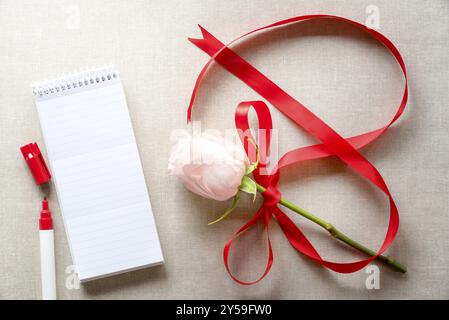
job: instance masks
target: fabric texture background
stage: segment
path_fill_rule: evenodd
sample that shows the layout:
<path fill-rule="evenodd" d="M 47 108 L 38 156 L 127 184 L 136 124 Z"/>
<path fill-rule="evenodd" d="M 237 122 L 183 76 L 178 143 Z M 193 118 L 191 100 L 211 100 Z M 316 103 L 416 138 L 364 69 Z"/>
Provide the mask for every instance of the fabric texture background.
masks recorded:
<path fill-rule="evenodd" d="M 449 147 L 447 135 L 449 122 L 449 2 L 441 0 L 431 2 L 374 0 L 366 1 L 196 1 L 68 1 L 0 1 L 0 299 L 40 299 L 39 243 L 37 225 L 40 202 L 44 194 L 48 194 L 55 221 L 58 297 L 68 299 L 147 299 L 151 298 L 282 299 L 332 299 L 449 298 L 449 174 L 448 165 Z M 398 204 L 401 220 L 399 233 L 388 253 L 409 267 L 406 275 L 397 274 L 380 263 L 380 290 L 368 290 L 365 285 L 368 275 L 365 270 L 347 275 L 333 273 L 311 262 L 292 249 L 273 219 L 271 231 L 275 261 L 271 272 L 260 284 L 249 287 L 238 285 L 227 275 L 222 262 L 223 245 L 257 207 L 245 196 L 236 212 L 215 226 L 206 226 L 230 205 L 203 199 L 186 191 L 178 180 L 167 175 L 167 162 L 173 131 L 186 129 L 186 110 L 195 79 L 208 57 L 186 40 L 199 35 L 198 22 L 224 43 L 258 26 L 298 15 L 320 13 L 340 15 L 363 23 L 370 15 L 370 4 L 379 9 L 380 31 L 393 41 L 404 57 L 409 72 L 410 98 L 405 115 L 381 138 L 361 151 L 382 173 Z M 19 146 L 35 140 L 45 150 L 30 85 L 61 74 L 106 64 L 113 64 L 121 73 L 166 263 L 160 266 L 83 284 L 79 289 L 73 286 L 70 254 L 54 188 L 38 188 L 34 184 L 19 151 Z M 386 50 L 361 31 L 340 22 L 315 20 L 258 34 L 232 48 L 346 137 L 383 126 L 393 115 L 402 95 L 403 81 L 399 67 Z M 385 197 L 334 157 L 296 166 L 282 176 L 279 189 L 287 199 L 328 220 L 344 232 L 375 249 L 380 246 L 388 221 L 388 203 Z M 214 65 L 206 77 L 193 112 L 193 126 L 198 129 L 233 129 L 234 109 L 240 101 L 261 98 L 221 67 Z M 231 266 L 242 279 L 252 280 L 263 270 L 265 263 L 265 240 L 261 226 L 249 232 L 232 248 Z M 361 256 L 330 238 L 326 232 L 293 213 L 288 213 L 316 245 L 323 257 L 340 261 L 351 261 Z M 315 142 L 275 109 L 271 108 L 276 130 L 275 147 L 279 155 L 292 148 Z"/>

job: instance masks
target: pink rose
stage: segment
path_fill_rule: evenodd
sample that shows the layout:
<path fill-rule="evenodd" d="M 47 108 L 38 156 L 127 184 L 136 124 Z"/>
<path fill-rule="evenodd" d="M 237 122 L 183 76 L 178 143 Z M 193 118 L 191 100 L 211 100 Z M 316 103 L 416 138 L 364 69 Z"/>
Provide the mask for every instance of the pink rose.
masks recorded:
<path fill-rule="evenodd" d="M 168 169 L 169 174 L 176 176 L 181 180 L 186 188 L 191 191 L 206 198 L 223 201 L 235 196 L 238 191 L 248 163 L 246 155 L 241 146 L 227 140 L 223 136 L 209 133 L 205 133 L 193 137 L 188 135 L 181 137 L 172 148 L 169 160 Z"/>

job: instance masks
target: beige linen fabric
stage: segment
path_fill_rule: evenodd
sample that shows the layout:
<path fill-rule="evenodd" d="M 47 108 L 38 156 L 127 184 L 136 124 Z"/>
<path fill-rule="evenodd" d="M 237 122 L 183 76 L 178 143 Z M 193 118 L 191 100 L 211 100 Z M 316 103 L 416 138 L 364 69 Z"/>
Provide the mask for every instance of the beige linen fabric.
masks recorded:
<path fill-rule="evenodd" d="M 449 298 L 448 124 L 449 54 L 449 3 L 444 0 L 430 1 L 287 1 L 181 1 L 22 1 L 0 0 L 0 299 L 40 299 L 40 285 L 37 219 L 41 197 L 48 191 L 35 187 L 19 151 L 19 146 L 35 140 L 45 149 L 30 88 L 31 83 L 83 68 L 112 64 L 121 72 L 166 262 L 161 266 L 87 283 L 78 289 L 71 282 L 71 258 L 54 189 L 50 189 L 50 202 L 55 218 L 58 297 L 68 299 L 146 299 L 150 298 L 285 299 L 331 299 Z M 222 213 L 229 204 L 206 200 L 187 192 L 177 180 L 168 176 L 166 170 L 172 130 L 185 128 L 186 109 L 194 81 L 208 57 L 186 40 L 199 35 L 197 22 L 225 42 L 253 28 L 296 15 L 319 13 L 337 14 L 364 23 L 373 8 L 379 10 L 380 30 L 397 45 L 407 64 L 410 80 L 410 100 L 404 117 L 381 138 L 363 150 L 363 154 L 381 171 L 397 202 L 401 216 L 400 232 L 389 254 L 408 265 L 409 274 L 399 275 L 380 264 L 380 290 L 368 290 L 365 285 L 368 274 L 364 271 L 347 275 L 337 274 L 316 265 L 294 251 L 273 219 L 271 230 L 275 259 L 271 273 L 258 285 L 248 287 L 235 284 L 226 273 L 222 261 L 222 249 L 225 242 L 256 208 L 247 198 L 226 221 L 208 228 L 207 223 Z M 387 51 L 362 32 L 339 22 L 326 21 L 305 23 L 261 34 L 234 47 L 240 54 L 345 136 L 361 133 L 384 125 L 394 113 L 402 95 L 403 81 L 399 68 Z M 330 221 L 346 233 L 375 249 L 381 244 L 388 220 L 388 203 L 385 197 L 335 158 L 301 164 L 282 177 L 280 189 L 285 197 Z M 202 128 L 232 129 L 235 105 L 241 101 L 261 98 L 222 68 L 213 65 L 200 90 L 194 113 Z M 254 279 L 265 266 L 265 245 L 262 228 L 258 227 L 236 244 L 231 261 L 232 268 L 244 279 Z M 316 245 L 325 258 L 347 261 L 361 257 L 333 240 L 321 229 L 291 213 L 292 217 Z M 294 147 L 315 142 L 272 107 L 279 154 Z"/>

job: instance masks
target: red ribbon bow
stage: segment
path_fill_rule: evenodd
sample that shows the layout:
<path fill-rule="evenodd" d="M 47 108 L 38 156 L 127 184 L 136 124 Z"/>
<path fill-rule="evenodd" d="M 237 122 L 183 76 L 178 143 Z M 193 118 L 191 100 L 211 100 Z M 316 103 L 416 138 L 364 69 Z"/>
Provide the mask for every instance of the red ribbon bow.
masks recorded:
<path fill-rule="evenodd" d="M 266 159 L 270 145 L 272 124 L 270 112 L 265 103 L 261 101 L 243 102 L 238 105 L 235 116 L 236 126 L 245 149 L 252 162 L 255 158 L 254 146 L 248 143 L 248 138 L 253 140 L 249 133 L 248 114 L 251 107 L 255 109 L 259 122 L 259 128 L 265 133 L 264 140 L 259 135 L 259 141 L 266 142 L 261 154 L 261 165 L 253 172 L 255 180 L 267 189 L 263 193 L 264 203 L 253 217 L 234 234 L 224 247 L 224 261 L 226 269 L 232 278 L 239 283 L 248 285 L 257 283 L 267 275 L 273 263 L 273 254 L 269 234 L 270 217 L 274 216 L 291 245 L 299 252 L 331 270 L 342 273 L 350 273 L 360 270 L 384 252 L 393 242 L 399 226 L 399 214 L 393 198 L 384 180 L 378 170 L 363 156 L 357 150 L 378 138 L 398 119 L 405 109 L 408 97 L 407 76 L 404 62 L 399 52 L 392 42 L 380 33 L 352 20 L 332 15 L 306 15 L 283 20 L 248 32 L 225 45 L 200 26 L 203 39 L 188 39 L 211 57 L 198 76 L 192 94 L 188 111 L 188 122 L 190 118 L 194 100 L 201 81 L 210 64 L 215 61 L 231 72 L 302 128 L 323 143 L 295 149 L 284 154 L 271 174 L 262 174 L 260 170 L 265 170 Z M 302 104 L 289 95 L 264 75 L 229 48 L 231 44 L 244 37 L 262 30 L 311 19 L 336 19 L 353 25 L 366 31 L 385 46 L 394 56 L 402 69 L 405 79 L 403 98 L 393 119 L 382 128 L 345 139 Z M 281 195 L 277 188 L 281 169 L 303 161 L 322 158 L 335 155 L 382 191 L 389 198 L 390 210 L 389 225 L 382 245 L 375 256 L 355 262 L 341 263 L 323 260 L 310 242 L 302 232 L 278 206 Z M 245 282 L 238 279 L 229 271 L 228 257 L 232 241 L 260 219 L 264 221 L 268 247 L 268 259 L 264 273 L 255 281 Z"/>

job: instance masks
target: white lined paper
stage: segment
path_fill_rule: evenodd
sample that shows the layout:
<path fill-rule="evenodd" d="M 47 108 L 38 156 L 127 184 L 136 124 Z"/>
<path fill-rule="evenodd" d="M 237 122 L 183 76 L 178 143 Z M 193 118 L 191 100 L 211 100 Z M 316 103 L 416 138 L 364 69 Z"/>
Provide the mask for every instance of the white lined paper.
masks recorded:
<path fill-rule="evenodd" d="M 117 71 L 108 68 L 78 74 L 44 83 L 33 87 L 35 98 L 48 155 L 73 259 L 81 282 L 157 264 L 163 263 L 163 258 L 146 185 L 123 89 Z M 79 82 L 84 86 L 73 86 Z"/>

